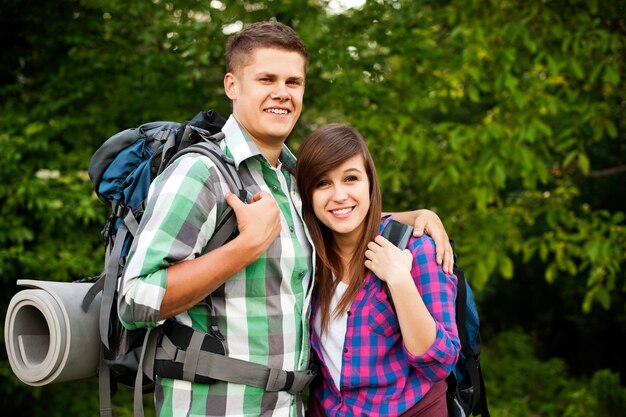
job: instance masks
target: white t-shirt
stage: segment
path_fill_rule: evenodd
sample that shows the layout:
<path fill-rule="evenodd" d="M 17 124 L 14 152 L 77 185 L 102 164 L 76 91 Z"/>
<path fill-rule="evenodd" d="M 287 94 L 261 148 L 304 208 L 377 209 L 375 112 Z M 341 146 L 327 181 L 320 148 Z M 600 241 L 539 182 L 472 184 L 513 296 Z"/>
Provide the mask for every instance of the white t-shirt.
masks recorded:
<path fill-rule="evenodd" d="M 335 384 L 338 389 L 340 386 L 340 379 L 342 366 L 344 342 L 347 330 L 347 311 L 337 318 L 332 314 L 327 331 L 322 334 L 321 329 L 321 314 L 317 315 L 314 322 L 314 329 L 319 336 L 320 347 L 324 362 L 328 368 Z M 338 284 L 331 300 L 330 309 L 331 312 L 335 311 L 339 301 L 347 289 L 348 285 L 340 281 Z"/>

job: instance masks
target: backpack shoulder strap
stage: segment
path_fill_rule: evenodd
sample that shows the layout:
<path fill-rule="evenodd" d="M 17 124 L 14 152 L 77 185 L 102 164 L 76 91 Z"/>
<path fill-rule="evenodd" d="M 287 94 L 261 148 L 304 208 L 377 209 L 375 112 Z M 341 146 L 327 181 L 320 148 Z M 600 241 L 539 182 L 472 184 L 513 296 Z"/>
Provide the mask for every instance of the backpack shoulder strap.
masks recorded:
<path fill-rule="evenodd" d="M 405 249 L 411 236 L 413 232 L 413 227 L 399 222 L 395 220 L 391 220 L 385 227 L 382 233 L 382 236 L 401 249 Z"/>
<path fill-rule="evenodd" d="M 225 137 L 223 131 L 212 135 L 206 130 L 191 125 L 187 125 L 183 134 L 183 140 L 194 132 L 198 133 L 202 140 L 179 151 L 170 159 L 170 163 L 182 156 L 189 153 L 199 153 L 209 158 L 220 172 L 226 181 L 231 192 L 237 195 L 242 201 L 246 201 L 247 193 L 236 169 L 233 160 L 227 156 L 218 144 Z M 207 244 L 205 250 L 207 252 L 221 246 L 229 240 L 237 231 L 237 225 L 232 208 L 227 205 L 223 213 L 217 220 L 214 235 Z"/>
<path fill-rule="evenodd" d="M 384 237 L 396 246 L 402 250 L 406 249 L 409 241 L 413 233 L 413 227 L 399 222 L 395 220 L 391 220 L 385 227 L 381 235 Z M 383 282 L 382 284 L 385 290 L 389 302 L 395 311 L 395 308 L 391 294 L 388 286 Z"/>
<path fill-rule="evenodd" d="M 234 161 L 226 155 L 218 143 L 225 138 L 224 132 L 220 132 L 212 135 L 208 132 L 196 127 L 189 125 L 184 130 L 195 131 L 199 133 L 202 140 L 179 151 L 172 160 L 187 153 L 199 153 L 208 157 L 214 162 L 217 168 L 225 178 L 232 192 L 238 191 L 239 192 L 243 190 L 243 185 L 234 165 Z"/>

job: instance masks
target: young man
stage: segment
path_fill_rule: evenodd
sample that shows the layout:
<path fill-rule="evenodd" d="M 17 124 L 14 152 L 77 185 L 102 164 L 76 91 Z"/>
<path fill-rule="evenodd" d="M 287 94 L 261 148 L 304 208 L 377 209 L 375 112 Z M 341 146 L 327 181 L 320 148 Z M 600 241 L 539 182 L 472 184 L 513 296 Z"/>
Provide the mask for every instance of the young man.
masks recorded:
<path fill-rule="evenodd" d="M 295 158 L 284 143 L 301 114 L 308 54 L 298 35 L 288 26 L 272 21 L 253 24 L 233 37 L 227 47 L 227 73 L 224 79 L 225 92 L 232 102 L 232 114 L 223 128 L 225 139 L 219 144 L 233 160 L 248 194 L 247 205 L 231 193 L 224 180 L 208 158 L 194 154 L 180 158 L 154 181 L 146 210 L 131 249 L 120 288 L 119 315 L 126 328 L 156 327 L 172 316 L 175 321 L 204 332 L 210 331 L 210 320 L 216 318 L 227 356 L 289 371 L 306 369 L 309 362 L 309 340 L 308 323 L 313 271 L 314 250 L 301 216 L 301 203 L 294 180 Z M 156 412 L 160 416 L 301 416 L 303 409 L 300 398 L 285 391 L 267 391 L 253 386 L 222 382 L 200 384 L 157 376 L 155 395 Z M 214 232 L 216 220 L 227 205 L 233 206 L 239 229 L 239 236 L 215 250 L 204 253 L 205 246 Z M 437 216 L 428 221 L 447 239 Z"/>

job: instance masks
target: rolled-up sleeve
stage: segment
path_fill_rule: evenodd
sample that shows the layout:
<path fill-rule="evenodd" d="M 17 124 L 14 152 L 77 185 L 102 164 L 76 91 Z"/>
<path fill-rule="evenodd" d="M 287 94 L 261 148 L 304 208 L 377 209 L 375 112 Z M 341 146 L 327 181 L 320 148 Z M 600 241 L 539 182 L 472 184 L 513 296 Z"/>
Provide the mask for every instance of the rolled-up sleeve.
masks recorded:
<path fill-rule="evenodd" d="M 167 268 L 173 264 L 199 256 L 214 232 L 218 208 L 217 201 L 224 201 L 220 178 L 209 159 L 198 155 L 181 158 L 165 170 L 153 183 L 150 190 L 146 208 L 130 250 L 119 287 L 118 310 L 119 317 L 124 327 L 131 329 L 142 327 L 154 327 L 163 322 L 157 320 L 166 289 Z M 221 200 L 216 199 L 216 192 L 222 194 Z"/>
<path fill-rule="evenodd" d="M 445 274 L 440 265 L 436 264 L 435 245 L 431 238 L 426 235 L 411 241 L 408 248 L 413 255 L 412 275 L 419 292 L 426 306 L 436 323 L 436 338 L 432 345 L 424 354 L 417 356 L 412 354 L 403 346 L 409 361 L 423 377 L 433 381 L 444 379 L 452 370 L 457 360 L 460 349 L 460 344 L 455 317 L 455 302 L 457 290 L 457 278 L 453 275 Z"/>

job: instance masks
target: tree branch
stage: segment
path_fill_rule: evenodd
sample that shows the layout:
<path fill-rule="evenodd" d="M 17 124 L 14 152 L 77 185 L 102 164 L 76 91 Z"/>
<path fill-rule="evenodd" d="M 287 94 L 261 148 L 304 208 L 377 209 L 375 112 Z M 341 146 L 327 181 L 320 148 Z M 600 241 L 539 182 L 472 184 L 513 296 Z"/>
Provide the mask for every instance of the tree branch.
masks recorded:
<path fill-rule="evenodd" d="M 588 177 L 594 177 L 594 178 L 613 175 L 616 175 L 626 171 L 626 165 L 622 165 L 620 166 L 615 167 L 599 170 L 594 170 L 590 171 L 585 175 Z"/>

